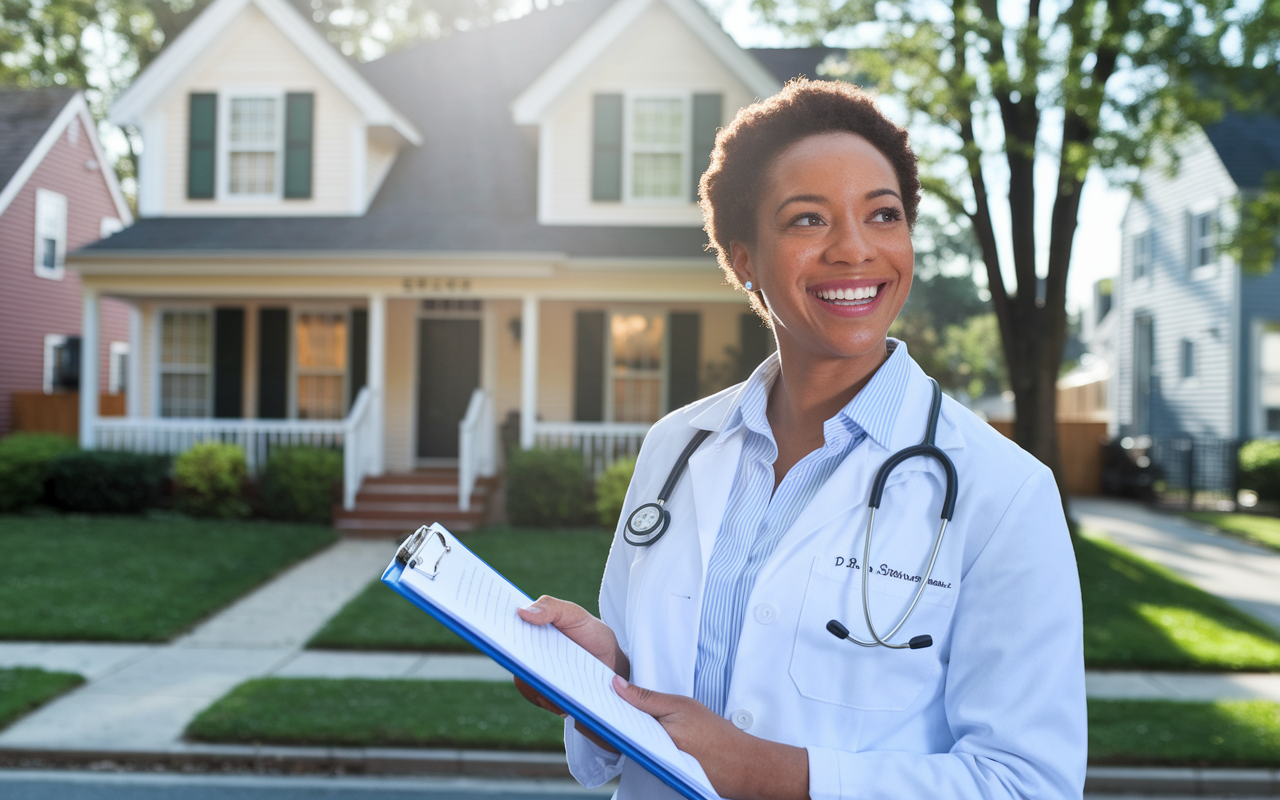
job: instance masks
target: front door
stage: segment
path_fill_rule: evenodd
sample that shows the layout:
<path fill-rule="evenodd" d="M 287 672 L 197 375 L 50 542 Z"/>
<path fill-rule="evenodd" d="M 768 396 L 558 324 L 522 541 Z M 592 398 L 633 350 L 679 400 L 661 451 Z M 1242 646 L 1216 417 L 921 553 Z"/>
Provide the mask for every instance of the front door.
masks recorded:
<path fill-rule="evenodd" d="M 418 366 L 417 457 L 421 459 L 456 459 L 458 455 L 458 425 L 465 414 L 470 397 L 480 383 L 480 319 L 424 318 L 419 320 Z"/>

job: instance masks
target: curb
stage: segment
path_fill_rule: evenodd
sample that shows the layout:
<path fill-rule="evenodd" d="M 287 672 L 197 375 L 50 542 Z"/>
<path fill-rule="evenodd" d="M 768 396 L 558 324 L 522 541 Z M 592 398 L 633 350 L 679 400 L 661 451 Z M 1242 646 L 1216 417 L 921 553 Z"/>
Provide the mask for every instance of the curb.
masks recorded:
<path fill-rule="evenodd" d="M 309 747 L 185 744 L 152 750 L 98 749 L 68 749 L 52 747 L 0 747 L 0 768 L 45 769 L 89 769 L 109 771 L 238 772 L 281 774 L 421 775 L 499 778 L 571 778 L 564 754 L 444 749 Z"/>
<path fill-rule="evenodd" d="M 1147 767 L 1089 767 L 1086 773 L 1085 792 L 1122 794 L 1131 793 L 1189 796 L 1208 795 L 1280 796 L 1280 770 L 1270 769 L 1184 768 Z"/>
<path fill-rule="evenodd" d="M 571 778 L 563 754 L 445 749 L 308 747 L 195 744 L 180 744 L 150 751 L 115 749 L 68 749 L 48 747 L 0 747 L 0 768 L 43 769 L 86 769 L 106 771 L 152 771 L 233 773 L 458 776 L 493 778 Z M 1087 768 L 1085 791 L 1091 793 L 1195 796 L 1227 795 L 1280 797 L 1280 769 L 1228 769 L 1098 766 Z"/>

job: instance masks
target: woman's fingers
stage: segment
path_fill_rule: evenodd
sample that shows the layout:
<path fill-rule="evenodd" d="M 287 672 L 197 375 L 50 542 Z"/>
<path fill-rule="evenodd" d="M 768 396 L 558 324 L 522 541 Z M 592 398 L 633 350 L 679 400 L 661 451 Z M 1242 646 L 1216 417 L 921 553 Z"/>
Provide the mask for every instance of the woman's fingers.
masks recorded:
<path fill-rule="evenodd" d="M 544 595 L 528 607 L 517 609 L 520 619 L 535 625 L 553 625 L 570 639 L 590 653 L 616 673 L 625 675 L 629 674 L 629 663 L 618 647 L 617 638 L 609 627 L 579 605 L 560 599 Z"/>
<path fill-rule="evenodd" d="M 518 677 L 513 678 L 515 686 L 521 695 L 527 700 L 538 707 L 555 714 L 563 718 L 567 715 L 563 710 L 554 705 L 529 685 Z"/>
<path fill-rule="evenodd" d="M 538 625 L 552 624 L 563 631 L 581 627 L 592 621 L 597 621 L 594 616 L 577 604 L 544 595 L 528 607 L 518 609 L 517 613 L 527 622 Z"/>
<path fill-rule="evenodd" d="M 631 684 L 620 676 L 615 676 L 612 681 L 615 692 L 633 706 L 659 720 L 682 710 L 691 702 L 689 698 L 657 692 Z"/>

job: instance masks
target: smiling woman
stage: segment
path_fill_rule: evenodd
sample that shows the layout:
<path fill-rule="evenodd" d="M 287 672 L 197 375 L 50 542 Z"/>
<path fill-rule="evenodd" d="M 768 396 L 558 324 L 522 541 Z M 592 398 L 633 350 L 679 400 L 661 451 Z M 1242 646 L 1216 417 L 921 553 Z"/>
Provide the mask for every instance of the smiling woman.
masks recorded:
<path fill-rule="evenodd" d="M 795 81 L 776 96 L 745 109 L 718 135 L 712 161 L 699 186 L 706 227 L 721 267 L 773 330 L 778 349 L 746 382 L 667 415 L 645 439 L 602 580 L 599 619 L 572 603 L 545 596 L 519 614 L 531 624 L 554 624 L 616 672 L 614 691 L 655 718 L 725 798 L 1079 798 L 1083 789 L 1086 731 L 1079 585 L 1060 500 L 1050 472 L 960 405 L 945 398 L 888 331 L 911 290 L 914 259 L 911 237 L 921 188 L 907 134 L 883 116 L 867 94 L 845 83 Z M 675 797 L 671 788 L 569 721 L 565 741 L 571 771 L 588 787 L 622 775 L 616 800 Z M 645 508 L 660 534 L 628 537 L 628 520 Z"/>

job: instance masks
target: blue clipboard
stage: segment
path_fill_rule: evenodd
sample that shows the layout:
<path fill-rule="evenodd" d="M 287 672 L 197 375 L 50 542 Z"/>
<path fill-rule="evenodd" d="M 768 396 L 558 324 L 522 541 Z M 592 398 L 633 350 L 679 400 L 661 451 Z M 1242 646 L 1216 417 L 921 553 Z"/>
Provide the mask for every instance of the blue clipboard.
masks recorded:
<path fill-rule="evenodd" d="M 605 740 L 620 752 L 642 766 L 688 800 L 720 800 L 713 795 L 709 796 L 653 759 L 651 755 L 627 742 L 594 715 L 550 686 L 540 676 L 525 669 L 477 635 L 461 621 L 455 618 L 447 611 L 399 581 L 409 562 L 409 545 L 417 537 L 421 540 L 429 530 L 424 526 L 403 544 L 381 578 L 383 583 L 510 672 L 534 688 L 538 693 Z M 494 569 L 496 574 L 532 603 L 531 598 Z M 472 551 L 451 535 L 456 546 L 462 547 L 475 556 Z M 478 560 L 493 568 L 476 555 Z"/>

